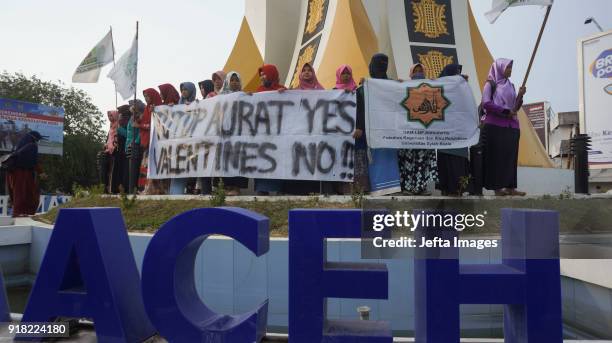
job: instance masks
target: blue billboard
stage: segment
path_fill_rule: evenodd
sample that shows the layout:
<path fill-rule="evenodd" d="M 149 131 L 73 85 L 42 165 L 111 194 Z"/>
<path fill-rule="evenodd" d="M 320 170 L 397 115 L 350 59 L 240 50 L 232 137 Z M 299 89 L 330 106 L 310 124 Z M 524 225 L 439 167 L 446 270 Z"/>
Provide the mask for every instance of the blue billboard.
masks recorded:
<path fill-rule="evenodd" d="M 43 154 L 63 155 L 63 134 L 65 113 L 63 108 L 59 107 L 55 107 L 9 99 L 0 99 L 0 151 L 12 151 L 23 135 L 30 131 L 37 131 L 47 138 L 39 142 L 39 152 Z"/>

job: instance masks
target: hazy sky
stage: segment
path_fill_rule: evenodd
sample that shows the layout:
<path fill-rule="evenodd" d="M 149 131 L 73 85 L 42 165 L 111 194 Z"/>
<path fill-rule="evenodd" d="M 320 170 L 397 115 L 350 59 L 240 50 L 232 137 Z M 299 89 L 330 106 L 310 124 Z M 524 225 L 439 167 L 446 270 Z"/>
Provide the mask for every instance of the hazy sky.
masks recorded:
<path fill-rule="evenodd" d="M 20 71 L 28 75 L 35 74 L 44 80 L 60 80 L 70 86 L 72 73 L 86 54 L 107 32 L 112 24 L 117 58 L 129 47 L 135 32 L 135 21 L 140 20 L 139 90 L 169 82 L 176 86 L 185 81 L 196 82 L 209 77 L 215 71 L 222 68 L 232 48 L 244 14 L 244 0 L 180 0 L 172 2 L 156 0 L 116 0 L 94 1 L 54 0 L 3 1 L 0 13 L 0 40 L 2 44 L 0 55 L 0 69 L 12 72 Z M 594 16 L 605 29 L 612 29 L 612 0 L 556 0 L 528 86 L 527 101 L 549 100 L 556 111 L 578 110 L 577 39 L 596 33 L 596 26 L 583 24 L 585 17 Z M 530 6 L 510 9 L 494 25 L 490 25 L 482 15 L 490 8 L 491 0 L 471 0 L 480 28 L 494 57 L 507 57 L 515 60 L 514 81 L 519 85 L 524 74 L 545 12 L 543 8 Z M 115 101 L 113 83 L 106 76 L 111 67 L 105 67 L 98 84 L 74 84 L 90 94 L 94 102 L 103 112 L 114 107 Z"/>

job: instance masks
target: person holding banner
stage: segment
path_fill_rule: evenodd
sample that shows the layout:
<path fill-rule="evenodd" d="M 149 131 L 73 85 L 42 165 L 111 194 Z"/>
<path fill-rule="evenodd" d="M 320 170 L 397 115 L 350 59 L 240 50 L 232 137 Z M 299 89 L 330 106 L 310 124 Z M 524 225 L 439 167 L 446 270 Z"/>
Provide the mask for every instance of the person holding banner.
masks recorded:
<path fill-rule="evenodd" d="M 356 91 L 357 87 L 358 87 L 354 79 L 352 69 L 349 65 L 341 65 L 336 72 L 336 84 L 334 88 L 337 90 L 342 89 L 348 92 L 352 92 Z"/>
<path fill-rule="evenodd" d="M 210 178 L 197 178 L 195 188 L 193 193 L 197 195 L 200 194 L 210 194 L 212 189 L 211 180 Z M 201 80 L 198 84 L 202 98 L 202 99 L 206 99 L 209 93 L 214 92 L 214 84 L 212 80 L 209 79 L 202 81 Z"/>
<path fill-rule="evenodd" d="M 190 82 L 182 82 L 179 87 L 181 96 L 178 104 L 183 104 L 188 105 L 195 101 L 196 97 L 196 87 L 194 83 Z M 174 178 L 170 180 L 169 195 L 182 195 L 184 194 L 190 180 L 186 178 Z"/>
<path fill-rule="evenodd" d="M 219 95 L 229 94 L 242 91 L 242 83 L 241 78 L 239 73 L 234 71 L 230 71 L 226 76 L 222 89 Z M 240 195 L 240 188 L 248 188 L 248 179 L 243 177 L 229 177 L 227 178 L 222 178 L 225 187 L 227 191 L 225 195 L 231 196 L 235 196 Z"/>
<path fill-rule="evenodd" d="M 226 76 L 226 73 L 222 70 L 221 70 L 212 74 L 212 79 L 214 87 L 214 91 L 209 93 L 208 93 L 206 98 L 211 98 L 218 95 L 222 92 L 223 87 Z"/>
<path fill-rule="evenodd" d="M 196 97 L 196 87 L 194 83 L 190 82 L 185 82 L 180 84 L 181 97 L 179 101 L 179 104 L 184 104 L 188 105 L 194 101 L 195 101 Z"/>
<path fill-rule="evenodd" d="M 513 60 L 501 58 L 495 61 L 490 69 L 486 84 L 483 89 L 482 104 L 485 113 L 483 122 L 484 126 L 482 130 L 484 177 L 484 188 L 494 190 L 496 195 L 501 196 L 509 195 L 518 196 L 525 196 L 524 192 L 517 191 L 517 172 L 520 129 L 517 114 L 523 103 L 523 97 L 527 90 L 522 86 L 517 95 L 514 84 L 509 80 L 512 74 Z"/>
<path fill-rule="evenodd" d="M 400 171 L 400 176 L 402 191 L 412 195 L 430 195 L 427 190 L 429 182 L 436 182 L 438 178 L 437 169 L 437 164 L 435 150 L 419 149 L 400 149 L 398 152 L 398 159 Z M 410 69 L 410 80 L 422 80 L 426 79 L 425 66 L 419 63 L 414 65 Z"/>
<path fill-rule="evenodd" d="M 208 95 L 209 94 L 213 92 L 214 92 L 214 84 L 212 80 L 207 79 L 198 83 L 199 87 L 202 97 L 202 99 L 206 99 Z"/>
<path fill-rule="evenodd" d="M 151 119 L 152 113 L 155 107 L 164 104 L 172 105 L 177 104 L 180 98 L 175 88 L 170 84 L 164 84 L 159 86 L 161 94 L 152 88 L 144 89 L 143 94 L 145 99 L 146 105 L 143 115 L 136 127 L 140 128 L 140 142 L 143 154 L 140 171 L 140 176 L 139 185 L 143 179 L 146 185 L 143 193 L 149 195 L 154 195 L 165 194 L 168 190 L 163 181 L 157 180 L 151 180 L 147 179 L 150 137 L 151 125 Z"/>
<path fill-rule="evenodd" d="M 302 90 L 324 90 L 324 87 L 320 84 L 318 80 L 315 72 L 313 68 L 310 63 L 305 63 L 302 68 L 299 78 L 299 84 L 297 89 Z"/>
<path fill-rule="evenodd" d="M 283 92 L 287 89 L 280 84 L 279 73 L 277 67 L 271 64 L 265 64 L 257 70 L 259 71 L 261 85 L 257 88 L 256 92 L 276 91 Z M 283 180 L 275 179 L 255 179 L 255 190 L 258 195 L 268 195 L 272 192 L 280 192 L 283 184 Z"/>
<path fill-rule="evenodd" d="M 441 190 L 442 195 L 461 196 L 464 191 L 466 191 L 465 187 L 461 184 L 464 178 L 469 177 L 469 152 L 468 148 L 461 148 L 457 149 L 438 149 L 437 164 L 439 181 L 435 188 Z M 441 78 L 450 76 L 461 75 L 462 69 L 462 65 L 456 64 L 450 64 L 445 66 L 439 77 Z M 467 76 L 464 77 L 467 82 Z"/>
<path fill-rule="evenodd" d="M 367 138 L 365 134 L 365 97 L 363 85 L 357 89 L 357 109 L 356 128 L 354 136 L 356 140 L 355 147 L 355 169 L 354 178 L 358 191 L 369 192 L 374 195 L 386 195 L 401 192 L 400 178 L 398 158 L 396 149 L 374 149 L 368 150 Z M 380 53 L 373 55 L 369 64 L 369 73 L 371 78 L 376 79 L 389 80 L 387 73 L 389 60 L 387 55 Z"/>
<path fill-rule="evenodd" d="M 283 182 L 284 188 L 284 192 L 289 194 L 306 195 L 314 193 L 318 193 L 322 191 L 326 193 L 331 193 L 333 189 L 333 182 L 329 183 L 324 183 L 316 181 L 309 181 L 298 180 L 290 182 L 286 181 Z M 305 63 L 302 68 L 299 78 L 299 84 L 296 90 L 324 90 L 324 87 L 319 82 L 314 69 L 310 63 Z"/>

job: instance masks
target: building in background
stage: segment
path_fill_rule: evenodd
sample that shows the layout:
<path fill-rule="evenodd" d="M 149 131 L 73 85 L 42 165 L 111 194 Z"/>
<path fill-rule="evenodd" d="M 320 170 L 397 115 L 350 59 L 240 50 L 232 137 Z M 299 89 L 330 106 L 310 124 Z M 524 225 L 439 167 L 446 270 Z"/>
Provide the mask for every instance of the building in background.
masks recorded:
<path fill-rule="evenodd" d="M 540 102 L 528 104 L 523 105 L 523 109 L 530 121 L 539 139 L 542 144 L 550 154 L 548 143 L 549 122 L 551 115 L 552 110 L 549 102 L 545 101 L 546 102 Z"/>
<path fill-rule="evenodd" d="M 549 154 L 557 168 L 561 168 L 568 169 L 573 168 L 572 156 L 570 154 L 570 139 L 579 133 L 579 111 L 569 112 L 565 112 L 555 113 L 551 111 L 552 114 L 549 121 L 548 148 Z"/>
<path fill-rule="evenodd" d="M 592 137 L 592 145 L 589 157 L 591 192 L 596 193 L 606 192 L 612 188 L 612 29 L 578 41 L 578 50 L 580 125 L 580 132 L 587 134 Z"/>

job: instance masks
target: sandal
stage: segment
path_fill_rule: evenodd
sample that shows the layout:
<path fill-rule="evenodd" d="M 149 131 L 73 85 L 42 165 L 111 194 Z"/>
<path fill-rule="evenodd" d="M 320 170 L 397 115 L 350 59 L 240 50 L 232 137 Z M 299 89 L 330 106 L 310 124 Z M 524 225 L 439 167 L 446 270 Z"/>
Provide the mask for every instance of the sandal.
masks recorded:
<path fill-rule="evenodd" d="M 506 196 L 510 194 L 506 191 L 507 190 L 500 189 L 502 190 L 495 190 L 495 196 Z"/>
<path fill-rule="evenodd" d="M 526 193 L 521 191 L 518 191 L 514 189 L 513 190 L 507 191 L 506 192 L 508 195 L 515 196 L 523 197 L 526 196 Z"/>

